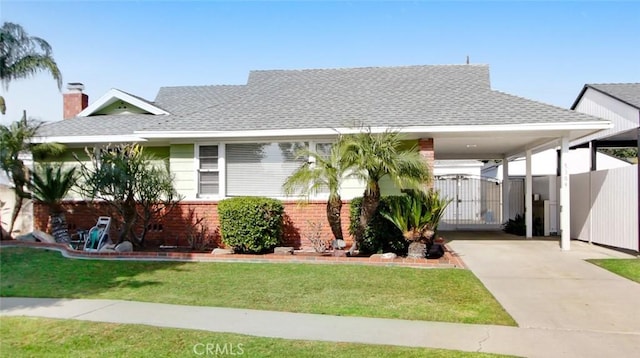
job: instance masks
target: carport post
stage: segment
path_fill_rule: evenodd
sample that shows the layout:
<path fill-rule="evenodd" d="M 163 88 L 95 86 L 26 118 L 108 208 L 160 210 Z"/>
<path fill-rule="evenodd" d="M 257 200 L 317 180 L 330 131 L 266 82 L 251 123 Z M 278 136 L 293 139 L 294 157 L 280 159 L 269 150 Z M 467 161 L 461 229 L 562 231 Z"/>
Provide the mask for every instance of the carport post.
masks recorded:
<path fill-rule="evenodd" d="M 526 167 L 525 188 L 526 186 L 525 195 L 525 216 L 526 234 L 526 238 L 532 238 L 533 234 L 533 205 L 532 201 L 533 197 L 532 188 L 532 167 L 531 163 L 532 159 L 532 150 L 526 150 Z"/>
<path fill-rule="evenodd" d="M 563 136 L 561 140 L 561 167 L 560 190 L 560 217 L 561 239 L 560 246 L 562 251 L 566 251 L 570 250 L 570 239 L 571 235 L 570 228 L 570 178 L 568 168 L 569 138 L 567 136 Z"/>
<path fill-rule="evenodd" d="M 505 154 L 502 160 L 503 167 L 502 170 L 502 204 L 503 202 L 502 211 L 502 223 L 506 223 L 510 218 L 510 209 L 509 205 L 510 197 L 510 188 L 509 171 L 508 166 L 509 168 L 509 163 L 508 159 Z"/>

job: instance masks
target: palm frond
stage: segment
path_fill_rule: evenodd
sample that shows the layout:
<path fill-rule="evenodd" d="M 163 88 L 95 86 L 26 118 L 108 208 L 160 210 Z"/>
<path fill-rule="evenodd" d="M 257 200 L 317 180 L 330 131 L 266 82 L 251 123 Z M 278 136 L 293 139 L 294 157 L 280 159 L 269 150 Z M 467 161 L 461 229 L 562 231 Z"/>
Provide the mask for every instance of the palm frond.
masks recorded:
<path fill-rule="evenodd" d="M 68 169 L 64 169 L 61 163 L 55 163 L 51 164 L 47 164 L 35 170 L 32 174 L 32 179 L 28 186 L 32 192 L 33 197 L 51 207 L 59 204 L 66 196 L 70 190 L 75 185 L 77 178 L 76 171 L 76 167 L 72 167 Z"/>
<path fill-rule="evenodd" d="M 38 72 L 45 71 L 49 72 L 56 81 L 58 88 L 61 88 L 62 84 L 62 77 L 56 62 L 50 55 L 36 54 L 30 54 L 16 60 L 5 69 L 6 72 L 3 80 L 13 80 L 22 79 L 35 76 Z"/>
<path fill-rule="evenodd" d="M 339 192 L 341 184 L 345 177 L 348 177 L 342 157 L 343 149 L 337 144 L 332 146 L 328 155 L 324 155 L 320 153 L 312 151 L 306 148 L 302 149 L 297 152 L 297 159 L 307 159 L 291 176 L 289 176 L 283 185 L 283 190 L 287 196 L 296 195 L 300 196 L 305 200 L 321 191 L 328 190 L 329 194 L 329 200 L 334 200 L 339 197 Z"/>
<path fill-rule="evenodd" d="M 5 21 L 0 29 L 0 81 L 5 89 L 8 89 L 9 83 L 14 80 L 25 78 L 32 76 L 38 72 L 43 71 L 49 72 L 56 81 L 59 90 L 62 85 L 62 75 L 52 55 L 52 49 L 49 43 L 40 37 L 30 36 L 23 27 L 18 24 Z"/>

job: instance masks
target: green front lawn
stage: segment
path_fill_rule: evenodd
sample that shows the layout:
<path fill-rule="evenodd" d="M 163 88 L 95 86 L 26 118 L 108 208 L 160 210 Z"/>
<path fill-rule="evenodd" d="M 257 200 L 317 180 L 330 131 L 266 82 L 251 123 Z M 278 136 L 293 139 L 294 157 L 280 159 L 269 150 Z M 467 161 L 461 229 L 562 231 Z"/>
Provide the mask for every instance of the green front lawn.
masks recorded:
<path fill-rule="evenodd" d="M 103 298 L 191 305 L 227 307 L 351 316 L 375 317 L 482 324 L 515 325 L 514 321 L 470 271 L 458 269 L 422 269 L 352 265 L 221 263 L 199 263 L 87 260 L 65 259 L 57 252 L 24 248 L 2 248 L 0 252 L 0 296 L 68 298 Z"/>
<path fill-rule="evenodd" d="M 236 334 L 216 333 L 203 331 L 153 327 L 142 325 L 132 325 L 66 320 L 20 317 L 0 317 L 0 340 L 2 344 L 0 352 L 12 357 L 175 357 L 222 356 L 271 357 L 501 357 L 497 355 L 425 348 L 411 348 L 391 346 L 307 341 L 264 338 Z M 210 353 L 206 354 L 207 344 Z"/>
<path fill-rule="evenodd" d="M 640 283 L 640 259 L 592 259 L 588 261 L 594 264 L 610 271 L 624 277 L 634 281 Z"/>

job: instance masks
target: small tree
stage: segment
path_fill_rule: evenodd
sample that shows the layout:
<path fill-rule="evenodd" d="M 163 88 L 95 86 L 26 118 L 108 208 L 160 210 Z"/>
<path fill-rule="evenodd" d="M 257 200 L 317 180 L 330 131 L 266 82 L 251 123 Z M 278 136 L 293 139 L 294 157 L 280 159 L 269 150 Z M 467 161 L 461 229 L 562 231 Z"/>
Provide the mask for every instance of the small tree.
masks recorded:
<path fill-rule="evenodd" d="M 156 164 L 156 157 L 144 151 L 143 146 L 136 144 L 123 144 L 112 147 L 108 146 L 98 150 L 84 149 L 91 161 L 91 166 L 77 159 L 80 163 L 80 176 L 83 182 L 81 193 L 91 200 L 99 199 L 104 201 L 116 212 L 121 228 L 117 242 L 130 241 L 138 246 L 143 245 L 149 224 L 152 220 L 160 218 L 165 215 L 179 202 L 180 198 L 173 187 L 172 180 L 168 167 Z M 142 225 L 142 233 L 138 236 L 135 232 L 138 225 Z"/>
<path fill-rule="evenodd" d="M 355 242 L 348 252 L 353 253 L 358 241 L 362 240 L 367 227 L 377 210 L 380 200 L 380 180 L 387 175 L 399 188 L 419 188 L 428 183 L 432 177 L 427 165 L 415 146 L 405 150 L 403 145 L 401 134 L 396 131 L 388 130 L 382 133 L 372 133 L 369 128 L 359 133 L 342 137 L 340 145 L 343 149 L 345 166 L 352 169 L 355 177 L 366 183 L 358 225 L 355 231 Z"/>
<path fill-rule="evenodd" d="M 346 167 L 343 158 L 342 147 L 337 144 L 331 146 L 329 153 L 325 154 L 311 151 L 307 149 L 302 149 L 297 152 L 298 158 L 311 158 L 311 161 L 306 162 L 287 179 L 283 186 L 284 191 L 288 195 L 299 194 L 307 201 L 311 195 L 317 194 L 320 190 L 329 190 L 329 195 L 326 207 L 326 213 L 328 222 L 332 232 L 336 240 L 343 240 L 341 215 L 342 201 L 339 192 L 342 181 L 346 178 Z"/>
<path fill-rule="evenodd" d="M 12 182 L 15 195 L 15 204 L 10 220 L 9 235 L 12 235 L 15 222 L 23 205 L 24 200 L 32 197 L 27 190 L 27 185 L 29 182 L 29 171 L 22 160 L 22 156 L 31 153 L 38 158 L 48 155 L 60 154 L 64 150 L 64 146 L 56 143 L 52 143 L 32 144 L 32 140 L 41 124 L 39 122 L 27 120 L 25 111 L 21 120 L 14 122 L 8 126 L 0 125 L 0 167 Z"/>
<path fill-rule="evenodd" d="M 69 243 L 71 239 L 68 231 L 66 219 L 62 205 L 62 201 L 76 182 L 76 167 L 64 170 L 61 163 L 57 164 L 47 164 L 32 173 L 32 180 L 28 185 L 33 197 L 47 206 L 49 210 L 49 222 L 51 230 L 56 242 Z"/>

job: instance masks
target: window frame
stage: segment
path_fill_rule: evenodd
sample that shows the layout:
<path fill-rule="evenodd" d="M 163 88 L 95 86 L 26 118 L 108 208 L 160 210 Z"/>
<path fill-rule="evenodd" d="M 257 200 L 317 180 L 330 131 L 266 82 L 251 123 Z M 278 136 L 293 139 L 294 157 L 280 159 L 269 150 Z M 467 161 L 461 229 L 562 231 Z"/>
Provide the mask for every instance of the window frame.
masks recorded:
<path fill-rule="evenodd" d="M 225 179 L 226 175 L 225 174 L 226 167 L 225 160 L 225 147 L 223 143 L 217 142 L 199 142 L 194 145 L 194 173 L 195 186 L 194 190 L 198 199 L 224 199 L 226 190 Z M 200 192 L 200 172 L 218 172 L 218 193 L 214 194 L 204 194 Z M 201 169 L 200 154 L 200 147 L 217 146 L 218 151 L 217 162 L 218 169 Z"/>
<path fill-rule="evenodd" d="M 309 144 L 310 147 L 313 152 L 318 153 L 318 145 L 330 144 L 332 146 L 336 144 L 336 141 L 326 140 L 319 140 L 315 141 L 310 141 Z M 328 187 L 326 192 L 316 192 L 315 195 L 310 196 L 310 200 L 329 200 L 329 192 Z M 308 160 L 313 165 L 315 165 L 315 157 L 310 156 Z"/>
<path fill-rule="evenodd" d="M 223 143 L 226 145 L 243 144 L 256 144 L 265 143 L 269 144 L 290 143 L 295 143 L 300 142 L 305 143 L 309 148 L 314 141 L 303 138 L 298 138 L 294 137 L 290 138 L 281 138 L 274 139 L 264 138 L 262 140 L 258 139 L 254 140 L 236 140 Z M 282 195 L 274 196 L 266 196 L 274 199 L 285 201 L 290 200 L 297 198 L 298 197 L 285 196 L 282 192 Z M 221 197 L 221 199 L 227 198 L 240 197 L 245 195 L 233 195 L 229 196 L 225 187 L 224 197 Z M 226 166 L 226 155 L 225 157 L 225 183 L 226 183 L 228 172 Z M 306 159 L 308 162 L 311 158 L 310 157 Z M 245 194 L 249 196 L 252 194 Z"/>
<path fill-rule="evenodd" d="M 194 143 L 194 191 L 196 199 L 209 200 L 222 200 L 233 196 L 227 196 L 227 172 L 226 149 L 226 145 L 235 144 L 268 143 L 282 143 L 303 142 L 307 144 L 313 151 L 317 151 L 317 145 L 322 144 L 328 144 L 335 145 L 336 141 L 329 139 L 316 140 L 300 139 L 288 139 L 281 138 L 277 139 L 266 139 L 262 141 L 248 141 L 244 140 L 224 142 L 216 141 L 206 141 Z M 217 194 L 204 194 L 200 193 L 200 174 L 202 170 L 200 168 L 200 146 L 218 146 L 218 170 L 208 169 L 205 171 L 218 172 L 219 185 Z M 312 200 L 328 200 L 329 193 L 317 193 L 309 198 Z M 300 199 L 296 196 L 275 196 L 271 198 L 282 200 L 293 200 Z M 314 158 L 310 156 L 307 159 L 309 163 L 314 162 Z"/>

